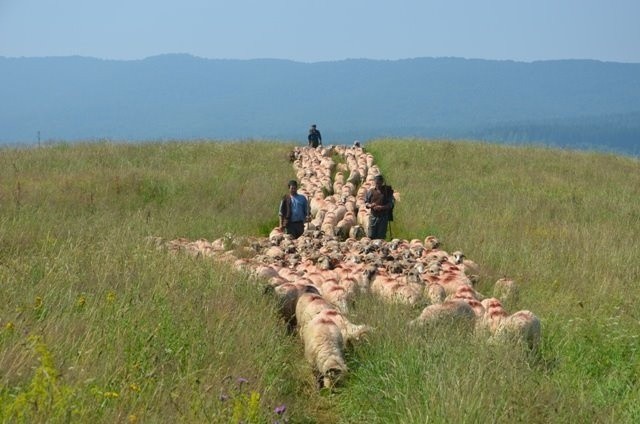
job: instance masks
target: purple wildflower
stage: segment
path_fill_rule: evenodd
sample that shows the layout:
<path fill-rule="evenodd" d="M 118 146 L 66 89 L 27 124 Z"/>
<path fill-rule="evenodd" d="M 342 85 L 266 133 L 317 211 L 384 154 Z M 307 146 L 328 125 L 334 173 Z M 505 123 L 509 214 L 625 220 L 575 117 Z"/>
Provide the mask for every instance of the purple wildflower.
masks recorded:
<path fill-rule="evenodd" d="M 274 409 L 274 411 L 276 414 L 281 415 L 285 413 L 286 411 L 286 405 L 283 404 L 278 406 Z"/>
<path fill-rule="evenodd" d="M 248 379 L 247 379 L 243 377 L 239 377 L 237 380 L 237 383 L 241 385 L 248 382 Z"/>

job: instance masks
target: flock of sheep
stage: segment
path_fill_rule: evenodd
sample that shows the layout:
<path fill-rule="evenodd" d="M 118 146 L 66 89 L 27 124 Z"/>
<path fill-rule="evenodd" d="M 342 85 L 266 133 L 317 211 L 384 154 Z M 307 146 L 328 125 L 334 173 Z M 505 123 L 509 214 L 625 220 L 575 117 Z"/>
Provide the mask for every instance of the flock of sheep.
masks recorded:
<path fill-rule="evenodd" d="M 372 330 L 367 324 L 353 324 L 349 319 L 349 309 L 357 295 L 371 293 L 386 301 L 414 306 L 429 305 L 409 324 L 413 326 L 455 321 L 470 324 L 475 332 L 493 341 L 512 341 L 525 344 L 532 350 L 537 349 L 541 334 L 540 320 L 531 312 L 525 310 L 510 314 L 503 307 L 503 302 L 515 300 L 518 294 L 517 286 L 512 279 L 499 279 L 494 286 L 493 297 L 487 298 L 474 288 L 481 272 L 476 263 L 467 259 L 461 251 L 449 253 L 441 249 L 439 240 L 432 235 L 420 240 L 372 240 L 365 236 L 370 211 L 364 207 L 365 192 L 374 185 L 374 177 L 380 172 L 371 155 L 358 147 L 331 146 L 314 148 L 295 148 L 290 155 L 299 183 L 299 192 L 309 197 L 312 218 L 301 238 L 293 239 L 276 227 L 268 237 L 240 238 L 229 235 L 213 241 L 177 239 L 161 244 L 174 252 L 183 251 L 232 263 L 237 269 L 251 273 L 277 300 L 278 308 L 289 332 L 298 332 L 304 345 L 305 357 L 313 368 L 319 387 L 333 387 L 347 372 L 343 349 L 350 344 L 358 342 L 363 335 Z"/>

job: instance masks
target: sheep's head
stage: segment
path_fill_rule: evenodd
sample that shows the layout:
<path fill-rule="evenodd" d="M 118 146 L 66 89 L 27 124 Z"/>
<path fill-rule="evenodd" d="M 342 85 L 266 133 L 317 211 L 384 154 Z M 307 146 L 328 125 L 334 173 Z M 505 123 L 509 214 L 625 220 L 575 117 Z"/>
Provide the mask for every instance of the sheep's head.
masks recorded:
<path fill-rule="evenodd" d="M 440 247 L 440 241 L 434 236 L 427 236 L 424 241 L 424 245 L 429 249 L 436 249 Z"/>
<path fill-rule="evenodd" d="M 407 282 L 412 283 L 418 284 L 422 284 L 424 283 L 422 279 L 420 277 L 420 272 L 417 268 L 417 266 L 406 271 Z"/>
<path fill-rule="evenodd" d="M 297 248 L 296 249 L 296 244 L 293 240 L 289 239 L 284 239 L 280 245 L 284 252 L 287 253 L 292 253 L 296 252 Z"/>
<path fill-rule="evenodd" d="M 331 368 L 326 371 L 324 375 L 321 376 L 320 388 L 326 387 L 330 389 L 336 386 L 342 379 L 344 375 L 344 371 L 340 368 Z"/>
<path fill-rule="evenodd" d="M 401 241 L 400 239 L 396 238 L 392 240 L 391 240 L 389 244 L 389 247 L 393 250 L 397 250 L 400 245 Z"/>
<path fill-rule="evenodd" d="M 351 228 L 349 235 L 349 237 L 356 239 L 360 239 L 365 236 L 366 236 L 366 233 L 364 229 L 361 225 L 356 225 Z"/>
<path fill-rule="evenodd" d="M 328 270 L 333 268 L 332 262 L 329 256 L 323 255 L 318 258 L 318 259 L 316 264 L 319 269 L 324 270 Z"/>
<path fill-rule="evenodd" d="M 426 272 L 430 275 L 433 276 L 439 276 L 442 271 L 442 267 L 440 263 L 438 262 L 434 262 L 429 265 Z"/>
<path fill-rule="evenodd" d="M 415 245 L 410 248 L 410 251 L 414 256 L 418 258 L 422 256 L 425 251 L 425 250 L 424 246 L 420 245 Z"/>
<path fill-rule="evenodd" d="M 403 269 L 402 265 L 398 262 L 396 261 L 392 261 L 387 267 L 390 273 L 396 274 L 400 274 L 403 273 Z"/>
<path fill-rule="evenodd" d="M 462 251 L 456 251 L 452 253 L 453 259 L 454 257 L 454 263 L 457 264 L 462 264 L 463 260 L 464 260 L 465 256 Z"/>
<path fill-rule="evenodd" d="M 272 245 L 276 246 L 280 244 L 284 239 L 285 234 L 278 228 L 272 231 L 269 237 L 269 239 Z"/>

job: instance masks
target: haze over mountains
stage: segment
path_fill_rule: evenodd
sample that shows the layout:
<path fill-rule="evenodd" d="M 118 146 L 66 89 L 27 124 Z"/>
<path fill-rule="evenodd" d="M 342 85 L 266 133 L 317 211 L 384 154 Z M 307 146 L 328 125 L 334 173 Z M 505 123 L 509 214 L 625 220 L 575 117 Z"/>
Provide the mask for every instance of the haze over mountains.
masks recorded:
<path fill-rule="evenodd" d="M 283 60 L 224 60 L 202 59 L 187 55 L 163 55 L 135 61 L 116 61 L 77 57 L 28 58 L 0 58 L 0 144 L 36 143 L 39 131 L 43 140 L 93 140 L 102 139 L 140 141 L 162 139 L 275 139 L 305 142 L 309 124 L 317 123 L 326 144 L 350 143 L 355 139 L 366 140 L 385 136 L 408 137 L 468 138 L 513 143 L 540 143 L 576 148 L 591 148 L 640 155 L 640 64 L 619 63 L 582 60 L 544 61 L 530 63 L 450 58 L 423 58 L 389 61 L 357 59 L 332 62 L 302 63 Z"/>

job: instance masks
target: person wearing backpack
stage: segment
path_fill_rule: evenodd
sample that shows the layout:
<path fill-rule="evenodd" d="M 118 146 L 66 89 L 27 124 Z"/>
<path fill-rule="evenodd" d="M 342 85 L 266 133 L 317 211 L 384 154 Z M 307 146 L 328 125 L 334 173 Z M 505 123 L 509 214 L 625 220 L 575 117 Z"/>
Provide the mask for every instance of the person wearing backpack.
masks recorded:
<path fill-rule="evenodd" d="M 308 199 L 303 195 L 297 193 L 298 184 L 296 180 L 290 180 L 288 184 L 289 192 L 283 198 L 280 203 L 279 210 L 279 228 L 296 239 L 302 235 L 304 231 L 304 226 L 305 222 L 309 222 L 311 219 L 309 203 Z"/>
<path fill-rule="evenodd" d="M 308 141 L 309 147 L 316 148 L 322 145 L 322 137 L 320 131 L 317 129 L 316 124 L 312 124 L 310 130 L 309 129 Z"/>
<path fill-rule="evenodd" d="M 370 215 L 369 226 L 367 230 L 367 236 L 372 239 L 385 239 L 388 225 L 393 219 L 394 197 L 392 187 L 385 184 L 384 177 L 379 174 L 374 177 L 375 186 L 372 189 L 368 190 L 365 196 L 365 205 L 370 211 Z"/>

